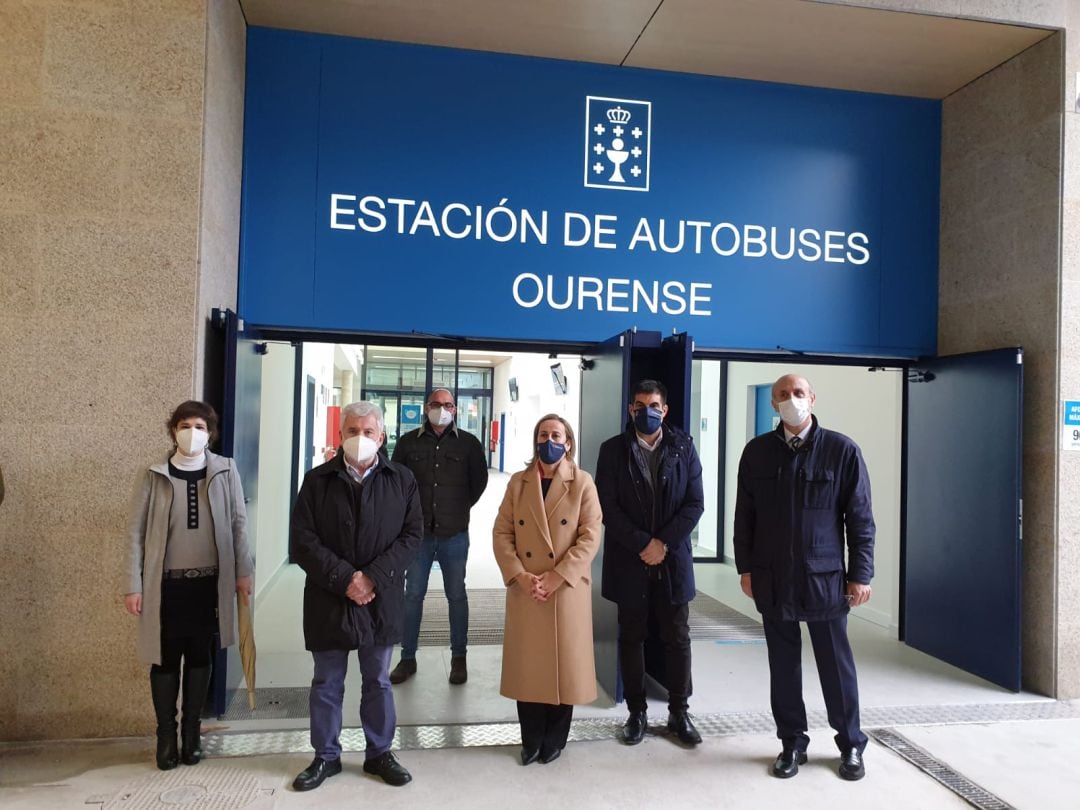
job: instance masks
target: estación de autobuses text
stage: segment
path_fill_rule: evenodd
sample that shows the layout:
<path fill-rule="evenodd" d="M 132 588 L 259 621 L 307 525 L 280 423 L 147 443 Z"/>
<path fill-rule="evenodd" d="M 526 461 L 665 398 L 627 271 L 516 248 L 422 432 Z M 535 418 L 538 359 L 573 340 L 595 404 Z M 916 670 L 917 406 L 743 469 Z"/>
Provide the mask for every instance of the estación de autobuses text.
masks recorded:
<path fill-rule="evenodd" d="M 685 253 L 811 263 L 866 265 L 871 257 L 869 237 L 865 232 L 693 220 L 640 217 L 632 229 L 621 229 L 616 214 L 586 214 L 567 211 L 560 216 L 560 242 L 563 247 L 675 254 Z M 505 243 L 549 245 L 551 215 L 546 209 L 535 213 L 525 208 L 513 209 L 505 197 L 492 207 L 454 202 L 439 206 L 426 200 L 331 193 L 328 221 L 331 229 L 375 233 L 387 231 L 405 236 L 425 235 L 438 238 L 484 240 Z M 711 282 L 643 282 L 636 279 L 604 279 L 586 276 L 542 276 L 523 272 L 513 279 L 512 294 L 517 305 L 528 308 L 544 305 L 556 310 L 594 308 L 599 311 L 711 315 Z"/>

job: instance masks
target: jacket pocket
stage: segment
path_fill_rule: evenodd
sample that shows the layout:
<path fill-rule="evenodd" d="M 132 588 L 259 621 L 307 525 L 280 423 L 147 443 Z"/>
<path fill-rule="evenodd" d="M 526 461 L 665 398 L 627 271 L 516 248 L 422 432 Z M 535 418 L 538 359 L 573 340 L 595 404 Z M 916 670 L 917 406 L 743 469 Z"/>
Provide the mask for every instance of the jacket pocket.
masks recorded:
<path fill-rule="evenodd" d="M 832 470 L 820 470 L 818 471 L 806 471 L 803 477 L 803 507 L 809 509 L 828 509 L 834 505 L 836 498 L 834 490 L 834 475 Z"/>
<path fill-rule="evenodd" d="M 844 604 L 845 578 L 842 559 L 805 559 L 804 564 L 806 578 L 803 602 L 803 607 L 809 611 L 822 611 L 836 608 Z"/>

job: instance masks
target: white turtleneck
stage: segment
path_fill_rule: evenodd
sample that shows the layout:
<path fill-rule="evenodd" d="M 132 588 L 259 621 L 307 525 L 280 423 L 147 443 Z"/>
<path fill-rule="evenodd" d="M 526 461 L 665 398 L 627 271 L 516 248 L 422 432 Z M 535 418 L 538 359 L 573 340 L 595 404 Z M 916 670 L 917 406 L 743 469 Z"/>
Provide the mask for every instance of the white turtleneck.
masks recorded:
<path fill-rule="evenodd" d="M 170 463 L 179 470 L 190 472 L 196 471 L 204 468 L 208 465 L 205 450 L 195 457 L 190 457 L 183 455 L 178 449 L 170 459 Z"/>

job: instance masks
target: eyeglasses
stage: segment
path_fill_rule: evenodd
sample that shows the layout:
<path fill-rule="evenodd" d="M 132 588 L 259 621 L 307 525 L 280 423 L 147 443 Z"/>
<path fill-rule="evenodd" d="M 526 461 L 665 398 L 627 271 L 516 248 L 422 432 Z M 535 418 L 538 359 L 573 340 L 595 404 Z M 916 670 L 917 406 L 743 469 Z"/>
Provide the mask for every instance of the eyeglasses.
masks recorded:
<path fill-rule="evenodd" d="M 438 402 L 432 401 L 427 403 L 427 407 L 432 408 L 443 408 L 449 410 L 455 410 L 456 408 L 453 403 L 445 402 Z"/>

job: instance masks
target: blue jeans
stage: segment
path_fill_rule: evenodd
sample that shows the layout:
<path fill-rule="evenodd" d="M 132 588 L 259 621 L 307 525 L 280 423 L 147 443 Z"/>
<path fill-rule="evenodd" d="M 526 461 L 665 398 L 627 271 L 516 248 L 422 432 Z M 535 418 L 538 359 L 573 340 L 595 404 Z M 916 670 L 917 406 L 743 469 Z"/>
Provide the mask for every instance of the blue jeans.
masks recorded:
<path fill-rule="evenodd" d="M 314 675 L 309 696 L 310 736 L 316 755 L 328 761 L 339 760 L 342 751 L 339 739 L 342 723 L 342 710 L 349 651 L 341 650 L 313 651 Z M 396 722 L 396 712 L 388 673 L 392 650 L 390 645 L 360 647 L 357 653 L 362 679 L 360 717 L 366 740 L 365 758 L 373 759 L 390 750 L 394 735 Z"/>
<path fill-rule="evenodd" d="M 448 602 L 452 656 L 462 656 L 466 654 L 469 612 L 465 584 L 465 576 L 469 545 L 469 534 L 465 531 L 447 538 L 425 536 L 415 559 L 406 571 L 404 613 L 404 631 L 401 656 L 403 660 L 415 659 L 423 610 L 423 602 L 427 592 L 430 571 L 434 560 L 438 560 L 443 577 L 444 589 Z"/>

